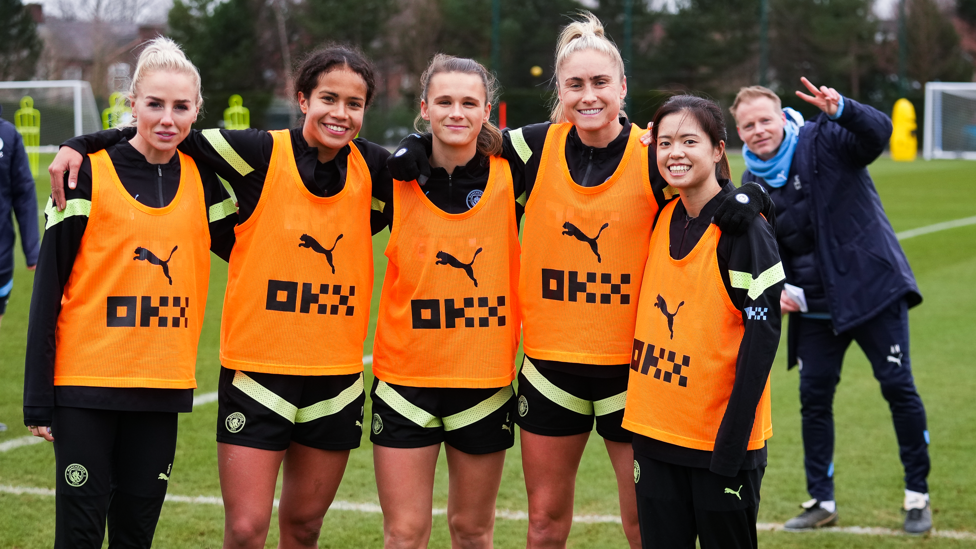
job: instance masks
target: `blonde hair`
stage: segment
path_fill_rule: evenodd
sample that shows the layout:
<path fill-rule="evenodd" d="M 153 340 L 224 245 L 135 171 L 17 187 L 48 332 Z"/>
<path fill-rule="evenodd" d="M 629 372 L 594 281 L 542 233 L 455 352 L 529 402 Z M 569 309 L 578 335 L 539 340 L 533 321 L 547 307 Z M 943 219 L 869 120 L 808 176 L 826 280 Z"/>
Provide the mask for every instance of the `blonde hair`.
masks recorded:
<path fill-rule="evenodd" d="M 436 74 L 455 72 L 479 76 L 485 89 L 486 103 L 492 105 L 496 104 L 498 93 L 498 84 L 496 79 L 483 65 L 471 59 L 456 57 L 439 53 L 433 57 L 431 62 L 420 78 L 421 86 L 421 100 L 428 101 L 429 83 Z M 477 151 L 484 156 L 496 156 L 502 152 L 502 134 L 498 127 L 489 121 L 485 121 L 478 135 L 477 142 Z M 430 131 L 430 124 L 418 114 L 414 122 L 414 126 L 417 131 L 423 133 Z"/>
<path fill-rule="evenodd" d="M 619 51 L 615 44 L 606 37 L 602 22 L 594 15 L 587 11 L 580 11 L 581 20 L 576 20 L 564 27 L 559 36 L 556 49 L 554 81 L 558 90 L 560 66 L 573 54 L 582 51 L 593 50 L 603 53 L 609 57 L 618 66 L 620 82 L 624 81 L 624 64 Z M 550 115 L 550 119 L 554 124 L 565 121 L 562 105 L 557 95 L 554 99 Z"/>
<path fill-rule="evenodd" d="M 740 103 L 751 101 L 758 98 L 767 98 L 772 101 L 777 113 L 782 112 L 782 106 L 781 99 L 771 90 L 762 86 L 750 86 L 740 88 L 730 109 L 730 113 L 735 117 Z"/>
<path fill-rule="evenodd" d="M 129 88 L 126 93 L 130 103 L 136 96 L 142 82 L 147 76 L 156 72 L 166 70 L 186 74 L 190 76 L 196 88 L 195 106 L 202 110 L 203 100 L 201 86 L 201 78 L 198 70 L 186 56 L 178 44 L 168 38 L 160 36 L 147 42 L 139 57 Z M 136 126 L 136 121 L 133 117 L 127 125 Z"/>

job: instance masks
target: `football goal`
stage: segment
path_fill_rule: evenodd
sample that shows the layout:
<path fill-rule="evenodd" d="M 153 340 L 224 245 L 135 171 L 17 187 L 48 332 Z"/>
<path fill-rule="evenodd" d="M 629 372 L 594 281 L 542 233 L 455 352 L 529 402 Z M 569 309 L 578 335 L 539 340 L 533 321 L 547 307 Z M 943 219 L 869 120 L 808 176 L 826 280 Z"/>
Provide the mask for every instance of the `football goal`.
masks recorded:
<path fill-rule="evenodd" d="M 965 83 L 927 82 L 925 93 L 925 115 L 923 141 L 923 154 L 925 159 L 946 159 L 959 158 L 976 160 L 976 82 Z"/>
<path fill-rule="evenodd" d="M 25 137 L 25 147 L 36 147 L 35 152 L 56 152 L 60 144 L 71 137 L 100 130 L 99 114 L 89 82 L 78 80 L 38 81 L 0 82 L 0 102 L 3 118 L 17 125 Z M 37 137 L 27 140 L 27 133 L 32 133 Z"/>

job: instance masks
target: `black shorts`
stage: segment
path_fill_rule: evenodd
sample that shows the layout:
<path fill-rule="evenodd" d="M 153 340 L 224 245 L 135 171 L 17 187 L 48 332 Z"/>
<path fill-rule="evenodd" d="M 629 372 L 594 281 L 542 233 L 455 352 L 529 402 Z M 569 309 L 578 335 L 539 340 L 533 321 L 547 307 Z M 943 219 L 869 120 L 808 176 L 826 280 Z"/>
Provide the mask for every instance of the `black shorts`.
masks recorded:
<path fill-rule="evenodd" d="M 630 443 L 634 435 L 621 426 L 624 410 L 629 373 L 617 377 L 597 378 L 573 374 L 537 367 L 525 356 L 518 378 L 518 416 L 516 420 L 519 427 L 531 433 L 548 436 L 567 436 L 591 432 L 595 417 L 597 433 L 608 441 Z"/>
<path fill-rule="evenodd" d="M 511 385 L 500 388 L 481 389 L 463 388 L 427 388 L 388 384 L 374 378 L 371 395 L 373 414 L 370 439 L 374 445 L 396 448 L 418 448 L 445 443 L 467 454 L 488 454 L 508 449 L 514 445 L 513 425 L 515 397 Z"/>
<path fill-rule="evenodd" d="M 267 450 L 278 451 L 287 449 L 292 441 L 317 449 L 339 451 L 360 447 L 365 399 L 362 374 L 319 376 L 299 376 L 245 372 L 222 368 L 219 379 L 217 437 L 218 442 Z"/>
<path fill-rule="evenodd" d="M 726 477 L 704 469 L 671 464 L 635 454 L 634 475 L 643 548 L 694 548 L 697 537 L 702 549 L 719 548 L 739 549 L 758 547 L 756 524 L 760 499 L 760 489 L 765 467 L 748 470 L 740 470 L 735 477 Z"/>

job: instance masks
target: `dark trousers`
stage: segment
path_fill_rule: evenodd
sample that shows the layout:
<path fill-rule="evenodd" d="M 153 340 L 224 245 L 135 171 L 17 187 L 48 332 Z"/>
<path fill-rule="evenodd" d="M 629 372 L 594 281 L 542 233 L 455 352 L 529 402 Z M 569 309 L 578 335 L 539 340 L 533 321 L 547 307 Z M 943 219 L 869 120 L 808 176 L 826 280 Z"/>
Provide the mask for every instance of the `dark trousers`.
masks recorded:
<path fill-rule="evenodd" d="M 899 446 L 900 457 L 905 471 L 906 489 L 924 493 L 928 492 L 927 479 L 930 468 L 925 408 L 916 389 L 911 369 L 907 304 L 904 300 L 899 300 L 867 322 L 847 332 L 835 334 L 829 320 L 799 318 L 796 353 L 800 363 L 800 389 L 802 424 L 808 492 L 812 497 L 822 501 L 834 500 L 833 458 L 835 437 L 832 407 L 836 387 L 839 382 L 844 355 L 852 341 L 856 341 L 871 363 L 874 375 L 880 384 L 882 394 L 889 404 Z"/>
<path fill-rule="evenodd" d="M 150 548 L 164 498 L 175 452 L 177 429 L 177 414 L 166 412 L 127 412 L 65 407 L 55 407 L 52 425 L 57 474 L 56 503 L 55 548 L 102 548 L 107 518 L 110 548 Z"/>
<path fill-rule="evenodd" d="M 702 549 L 739 549 L 756 548 L 758 544 L 756 524 L 760 499 L 760 489 L 764 468 L 742 470 L 734 477 L 721 476 L 706 469 L 670 464 L 635 454 L 635 478 L 640 529 L 643 549 L 695 549 L 697 537 Z"/>

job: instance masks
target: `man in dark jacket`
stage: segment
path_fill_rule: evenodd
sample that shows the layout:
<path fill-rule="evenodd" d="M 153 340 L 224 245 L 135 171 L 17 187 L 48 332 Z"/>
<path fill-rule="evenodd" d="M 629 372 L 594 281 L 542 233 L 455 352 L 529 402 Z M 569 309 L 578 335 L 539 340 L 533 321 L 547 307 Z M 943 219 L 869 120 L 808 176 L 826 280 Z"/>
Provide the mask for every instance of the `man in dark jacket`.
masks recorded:
<path fill-rule="evenodd" d="M 38 260 L 39 242 L 38 216 L 35 185 L 30 170 L 27 156 L 21 136 L 10 122 L 0 118 L 0 322 L 2 320 L 13 284 L 15 232 L 13 223 L 12 212 L 16 213 L 24 252 L 28 269 L 33 270 Z"/>
<path fill-rule="evenodd" d="M 759 182 L 768 190 L 776 206 L 776 234 L 788 284 L 781 298 L 782 311 L 790 314 L 788 342 L 788 367 L 799 364 L 801 407 L 807 489 L 813 499 L 803 504 L 804 512 L 786 523 L 787 529 L 806 529 L 835 524 L 838 516 L 834 498 L 833 467 L 834 433 L 832 404 L 846 349 L 855 340 L 869 359 L 891 411 L 906 477 L 905 530 L 917 534 L 932 528 L 927 479 L 930 468 L 925 410 L 914 384 L 909 356 L 908 309 L 922 301 L 910 267 L 887 218 L 867 168 L 883 151 L 891 133 L 891 120 L 879 111 L 846 98 L 832 88 L 816 87 L 803 77 L 802 82 L 813 95 L 797 92 L 798 96 L 824 111 L 807 123 L 792 109 L 782 109 L 780 99 L 769 89 L 756 86 L 741 89 L 731 109 L 743 142 L 747 169 L 742 182 Z"/>

